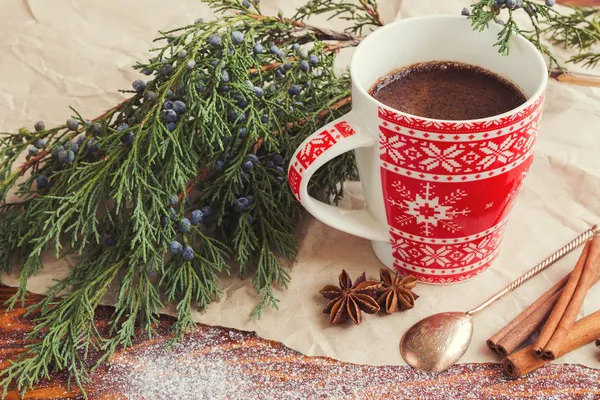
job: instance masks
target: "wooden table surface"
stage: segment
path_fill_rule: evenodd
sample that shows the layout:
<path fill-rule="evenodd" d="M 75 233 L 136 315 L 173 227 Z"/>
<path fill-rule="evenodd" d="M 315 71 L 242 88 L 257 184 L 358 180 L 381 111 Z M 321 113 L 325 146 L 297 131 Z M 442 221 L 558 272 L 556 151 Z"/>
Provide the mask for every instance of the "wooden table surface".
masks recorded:
<path fill-rule="evenodd" d="M 405 366 L 382 366 L 378 367 L 345 363 L 328 358 L 304 356 L 278 342 L 261 339 L 253 333 L 198 324 L 197 329 L 173 350 L 168 350 L 169 330 L 173 318 L 162 315 L 158 329 L 159 336 L 150 340 L 141 338 L 130 348 L 113 355 L 108 364 L 94 372 L 91 381 L 85 387 L 90 399 L 196 400 L 231 399 L 347 399 L 351 398 L 406 399 L 456 399 L 461 398 L 494 399 L 540 398 L 567 399 L 600 398 L 600 370 L 573 365 L 549 365 L 521 379 L 511 380 L 504 375 L 499 364 L 460 364 L 443 373 L 433 375 L 419 372 Z M 0 306 L 0 371 L 22 352 L 27 342 L 25 335 L 33 326 L 31 320 L 22 318 L 26 309 L 20 308 L 9 311 Z M 25 399 L 83 399 L 80 390 L 67 390 L 65 374 L 56 373 L 50 381 L 43 382 L 27 393 Z M 96 319 L 101 332 L 112 312 L 112 307 L 100 307 Z M 4 303 L 16 290 L 12 288 L 0 286 L 0 305 Z M 12 386 L 6 399 L 19 399 L 18 391 Z M 30 294 L 27 305 L 34 304 L 43 297 Z"/>

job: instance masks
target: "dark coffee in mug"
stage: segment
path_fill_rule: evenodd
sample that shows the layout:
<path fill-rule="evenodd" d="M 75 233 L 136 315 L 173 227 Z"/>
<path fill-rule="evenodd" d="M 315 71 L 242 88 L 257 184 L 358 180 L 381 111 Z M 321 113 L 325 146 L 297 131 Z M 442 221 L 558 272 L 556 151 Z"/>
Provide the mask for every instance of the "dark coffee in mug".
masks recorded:
<path fill-rule="evenodd" d="M 416 64 L 395 71 L 379 79 L 370 91 L 371 96 L 387 106 L 412 115 L 440 120 L 470 120 L 490 117 L 505 113 L 518 107 L 527 101 L 527 97 L 519 87 L 510 81 L 486 69 L 476 66 L 455 62 L 434 61 Z"/>

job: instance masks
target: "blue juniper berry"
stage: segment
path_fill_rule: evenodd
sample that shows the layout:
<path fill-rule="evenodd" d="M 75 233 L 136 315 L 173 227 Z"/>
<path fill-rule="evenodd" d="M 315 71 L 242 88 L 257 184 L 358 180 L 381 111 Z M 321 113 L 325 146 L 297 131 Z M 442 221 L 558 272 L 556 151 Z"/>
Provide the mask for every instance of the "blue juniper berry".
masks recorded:
<path fill-rule="evenodd" d="M 280 80 L 284 78 L 284 74 L 282 73 L 280 69 L 277 69 L 274 74 L 276 79 Z"/>
<path fill-rule="evenodd" d="M 173 102 L 170 100 L 165 100 L 163 104 L 163 108 L 166 110 L 174 108 L 173 107 Z"/>
<path fill-rule="evenodd" d="M 254 164 L 250 161 L 244 161 L 242 165 L 242 169 L 243 171 L 248 173 L 249 172 L 254 168 Z"/>
<path fill-rule="evenodd" d="M 124 131 L 128 129 L 129 127 L 130 126 L 126 123 L 122 123 L 117 127 L 117 131 Z"/>
<path fill-rule="evenodd" d="M 79 123 L 76 119 L 72 118 L 68 118 L 66 122 L 66 126 L 69 130 L 74 131 L 75 131 L 78 129 Z"/>
<path fill-rule="evenodd" d="M 170 207 L 169 210 L 170 219 L 173 220 L 175 219 L 177 215 L 177 211 L 172 207 Z"/>
<path fill-rule="evenodd" d="M 516 9 L 520 9 L 523 5 L 523 4 L 522 0 L 516 0 L 515 10 Z"/>
<path fill-rule="evenodd" d="M 46 141 L 43 139 L 38 139 L 34 142 L 34 146 L 39 149 L 42 149 L 46 147 Z"/>
<path fill-rule="evenodd" d="M 229 74 L 227 70 L 222 70 L 221 73 L 221 78 L 223 82 L 229 82 L 230 79 Z"/>
<path fill-rule="evenodd" d="M 251 4 L 250 4 L 249 0 L 243 0 L 242 2 L 242 6 L 246 8 L 250 8 Z"/>
<path fill-rule="evenodd" d="M 162 228 L 165 228 L 167 225 L 169 221 L 169 218 L 166 216 L 162 216 L 160 220 L 160 224 Z"/>
<path fill-rule="evenodd" d="M 310 67 L 309 63 L 307 61 L 303 60 L 302 60 L 299 65 L 300 70 L 305 73 L 309 71 Z"/>
<path fill-rule="evenodd" d="M 272 157 L 272 161 L 276 164 L 274 165 L 280 165 L 280 166 L 284 164 L 284 160 L 282 156 L 278 154 L 277 154 Z"/>
<path fill-rule="evenodd" d="M 508 9 L 513 10 L 515 8 L 516 4 L 516 0 L 506 0 L 506 5 Z"/>
<path fill-rule="evenodd" d="M 195 20 L 194 23 L 195 24 L 203 24 L 205 23 L 205 19 L 203 18 L 199 18 Z"/>
<path fill-rule="evenodd" d="M 276 165 L 275 170 L 278 172 L 283 175 L 284 173 L 285 175 L 285 172 L 283 168 L 284 167 L 278 166 L 277 167 Z"/>
<path fill-rule="evenodd" d="M 79 147 L 82 146 L 86 139 L 86 137 L 85 135 L 81 135 L 77 137 L 76 142 Z"/>
<path fill-rule="evenodd" d="M 300 45 L 298 43 L 294 43 L 292 46 L 292 48 L 295 52 L 296 51 L 300 49 Z"/>
<path fill-rule="evenodd" d="M 289 89 L 288 91 L 290 95 L 295 96 L 296 96 L 300 94 L 302 89 L 300 86 L 296 85 L 292 85 Z"/>
<path fill-rule="evenodd" d="M 254 154 L 247 154 L 245 158 L 249 161 L 253 163 L 254 164 L 258 164 L 259 162 L 259 161 L 258 157 Z"/>
<path fill-rule="evenodd" d="M 232 31 L 230 35 L 231 40 L 234 45 L 238 45 L 244 42 L 244 35 L 242 32 L 238 31 Z"/>
<path fill-rule="evenodd" d="M 97 135 L 101 134 L 102 132 L 102 125 L 99 123 L 93 123 L 91 127 L 92 134 Z"/>
<path fill-rule="evenodd" d="M 319 59 L 316 55 L 312 54 L 311 54 L 308 59 L 311 64 L 316 65 L 319 63 Z"/>
<path fill-rule="evenodd" d="M 167 125 L 167 129 L 171 132 L 172 132 L 177 128 L 177 124 L 174 122 L 169 122 Z"/>
<path fill-rule="evenodd" d="M 41 175 L 36 178 L 37 188 L 39 189 L 43 189 L 47 187 L 49 182 L 49 180 L 46 176 L 42 175 Z"/>
<path fill-rule="evenodd" d="M 218 91 L 221 93 L 225 93 L 229 91 L 230 89 L 231 88 L 227 85 L 221 85 L 220 87 L 219 85 Z"/>
<path fill-rule="evenodd" d="M 274 168 L 275 164 L 274 165 L 273 161 L 268 161 L 265 163 L 265 167 L 270 168 Z"/>
<path fill-rule="evenodd" d="M 247 195 L 246 197 L 250 205 L 254 204 L 254 196 L 252 195 Z"/>
<path fill-rule="evenodd" d="M 251 205 L 247 198 L 245 197 L 241 197 L 236 200 L 236 205 L 239 211 L 244 212 L 250 211 Z"/>
<path fill-rule="evenodd" d="M 190 219 L 184 218 L 178 223 L 178 228 L 180 232 L 185 233 L 189 232 L 191 224 L 189 220 Z"/>
<path fill-rule="evenodd" d="M 200 209 L 203 215 L 203 217 L 209 217 L 211 214 L 212 210 L 210 206 L 205 206 Z"/>
<path fill-rule="evenodd" d="M 264 95 L 264 90 L 261 88 L 257 86 L 252 90 L 254 90 L 254 94 L 259 98 L 262 98 Z"/>
<path fill-rule="evenodd" d="M 282 66 L 285 71 L 288 71 L 292 69 L 293 67 L 294 66 L 290 63 L 284 63 L 286 64 L 282 64 L 284 65 Z"/>
<path fill-rule="evenodd" d="M 52 148 L 51 153 L 53 157 L 57 157 L 60 151 L 64 151 L 64 146 L 62 145 L 57 145 Z"/>
<path fill-rule="evenodd" d="M 203 215 L 201 211 L 202 210 L 193 210 L 191 216 L 191 222 L 193 225 L 197 225 L 202 223 Z"/>
<path fill-rule="evenodd" d="M 161 74 L 165 76 L 169 76 L 172 74 L 174 69 L 172 65 L 170 64 L 166 64 L 161 67 Z"/>
<path fill-rule="evenodd" d="M 182 252 L 183 248 L 182 244 L 177 241 L 172 241 L 169 246 L 169 248 L 170 252 L 174 254 L 178 254 Z"/>
<path fill-rule="evenodd" d="M 173 102 L 173 110 L 178 114 L 180 114 L 185 113 L 186 109 L 186 105 L 183 101 L 179 100 L 177 100 Z"/>
<path fill-rule="evenodd" d="M 466 16 L 470 16 L 471 14 L 470 10 L 468 8 L 464 7 L 461 12 L 461 15 Z"/>
<path fill-rule="evenodd" d="M 215 169 L 217 172 L 221 172 L 223 171 L 225 167 L 225 163 L 223 161 L 219 160 L 220 161 L 216 161 L 215 165 Z"/>
<path fill-rule="evenodd" d="M 505 5 L 506 1 L 507 0 L 494 0 L 494 2 L 493 7 L 499 9 L 503 7 Z"/>
<path fill-rule="evenodd" d="M 269 50 L 272 54 L 276 54 L 279 50 L 278 46 L 274 45 L 271 45 L 269 49 Z"/>
<path fill-rule="evenodd" d="M 179 199 L 178 195 L 174 194 L 173 193 L 170 197 L 169 195 L 168 203 L 169 205 L 174 206 L 178 204 L 179 203 Z"/>
<path fill-rule="evenodd" d="M 266 125 L 267 124 L 269 123 L 269 117 L 267 115 L 263 115 L 261 118 L 261 122 Z"/>
<path fill-rule="evenodd" d="M 79 149 L 79 144 L 78 146 L 77 142 L 76 142 L 71 141 L 67 142 L 67 147 L 72 151 L 75 153 L 77 153 Z"/>
<path fill-rule="evenodd" d="M 263 53 L 264 49 L 264 48 L 261 43 L 260 45 L 258 43 L 254 45 L 253 50 L 254 54 L 259 54 Z"/>
<path fill-rule="evenodd" d="M 545 0 L 545 5 L 549 7 L 553 7 L 556 3 L 556 1 L 554 0 Z"/>
<path fill-rule="evenodd" d="M 285 181 L 284 177 L 280 176 L 276 178 L 276 180 L 279 184 L 283 184 Z"/>
<path fill-rule="evenodd" d="M 29 148 L 28 152 L 30 156 L 36 156 L 38 153 L 38 148 L 34 147 L 30 147 L 32 148 Z"/>
<path fill-rule="evenodd" d="M 156 92 L 152 91 L 146 91 L 144 95 L 144 99 L 149 102 L 151 102 L 155 101 L 157 97 Z"/>
<path fill-rule="evenodd" d="M 136 92 L 141 93 L 146 89 L 146 83 L 143 81 L 138 79 L 133 82 L 132 85 L 133 88 Z"/>
<path fill-rule="evenodd" d="M 216 47 L 220 47 L 222 42 L 222 40 L 220 36 L 216 34 L 211 34 L 208 38 L 208 42 L 211 46 Z"/>
<path fill-rule="evenodd" d="M 75 154 L 72 150 L 68 150 L 67 153 L 67 162 L 73 162 L 75 158 Z M 60 153 L 59 155 L 59 160 L 60 158 Z"/>
<path fill-rule="evenodd" d="M 286 57 L 286 53 L 283 50 L 279 49 L 276 54 L 277 54 L 277 57 L 281 58 L 279 59 L 283 59 Z"/>
<path fill-rule="evenodd" d="M 164 111 L 164 117 L 167 122 L 176 122 L 178 118 L 177 114 L 175 111 L 171 109 L 168 109 Z"/>
<path fill-rule="evenodd" d="M 98 150 L 99 149 L 99 145 L 98 141 L 93 138 L 89 140 L 87 146 L 87 151 L 91 153 L 92 153 Z"/>
<path fill-rule="evenodd" d="M 45 123 L 43 121 L 39 121 L 35 123 L 34 128 L 37 132 L 45 130 Z"/>
<path fill-rule="evenodd" d="M 503 26 L 505 25 L 505 22 L 501 19 L 499 18 L 495 20 L 496 23 Z"/>
<path fill-rule="evenodd" d="M 238 94 L 234 97 L 237 102 L 238 106 L 243 109 L 247 107 L 248 106 L 248 102 L 244 97 L 239 94 Z"/>
<path fill-rule="evenodd" d="M 170 98 L 171 98 L 175 95 L 174 94 L 173 90 L 169 89 L 167 93 L 167 97 Z"/>
<path fill-rule="evenodd" d="M 232 56 L 235 52 L 233 48 L 228 48 L 227 51 L 227 55 L 231 56 L 231 54 Z"/>
<path fill-rule="evenodd" d="M 186 246 L 185 251 L 184 249 L 183 254 L 182 256 L 184 260 L 188 261 L 192 261 L 195 257 L 195 253 L 193 249 L 190 246 Z"/>
<path fill-rule="evenodd" d="M 210 63 L 211 66 L 215 68 L 219 65 L 219 60 L 215 60 L 217 59 L 213 60 Z"/>
<path fill-rule="evenodd" d="M 148 76 L 153 74 L 153 70 L 148 68 L 146 68 L 142 70 L 142 72 L 143 74 Z"/>
<path fill-rule="evenodd" d="M 238 136 L 239 139 L 244 139 L 247 135 L 247 128 L 245 127 L 243 127 L 239 129 Z"/>
<path fill-rule="evenodd" d="M 128 145 L 133 144 L 133 143 L 135 139 L 135 135 L 133 132 L 129 131 L 128 131 L 121 137 L 121 141 L 125 144 Z"/>

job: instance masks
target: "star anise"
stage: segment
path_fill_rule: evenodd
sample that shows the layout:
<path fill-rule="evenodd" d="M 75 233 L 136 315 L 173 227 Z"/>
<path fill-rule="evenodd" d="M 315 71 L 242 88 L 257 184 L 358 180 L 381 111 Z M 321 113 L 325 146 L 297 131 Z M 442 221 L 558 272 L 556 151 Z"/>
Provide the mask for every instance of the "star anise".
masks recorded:
<path fill-rule="evenodd" d="M 361 324 L 362 318 L 361 314 L 363 311 L 369 314 L 375 314 L 381 309 L 374 298 L 377 292 L 380 282 L 376 281 L 366 280 L 366 274 L 364 273 L 353 283 L 345 270 L 343 270 L 339 277 L 339 287 L 328 285 L 323 288 L 320 292 L 323 296 L 331 300 L 324 310 L 324 313 L 330 313 L 330 324 L 338 324 L 344 322 L 349 318 L 357 325 Z"/>
<path fill-rule="evenodd" d="M 397 273 L 393 277 L 390 270 L 383 268 L 380 271 L 381 284 L 377 294 L 377 301 L 381 308 L 388 313 L 392 313 L 396 311 L 402 311 L 410 309 L 414 307 L 415 301 L 418 297 L 412 290 L 416 285 L 419 279 L 411 275 L 407 276 L 403 276 Z"/>

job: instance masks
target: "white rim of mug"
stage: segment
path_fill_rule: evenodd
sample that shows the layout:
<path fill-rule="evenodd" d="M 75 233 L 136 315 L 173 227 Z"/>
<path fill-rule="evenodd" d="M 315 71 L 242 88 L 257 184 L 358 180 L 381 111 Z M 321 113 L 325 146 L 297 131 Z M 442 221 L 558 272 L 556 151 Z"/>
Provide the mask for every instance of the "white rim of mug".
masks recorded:
<path fill-rule="evenodd" d="M 520 41 L 526 48 L 535 53 L 539 62 L 540 72 L 543 80 L 532 96 L 530 96 L 526 102 L 520 106 L 504 113 L 484 118 L 469 120 L 450 120 L 434 119 L 411 114 L 390 107 L 380 102 L 370 95 L 368 91 L 356 77 L 357 73 L 356 62 L 360 56 L 361 50 L 369 45 L 369 42 L 376 37 L 384 34 L 395 26 L 409 21 L 422 20 L 457 19 L 465 19 L 467 17 L 451 15 L 439 14 L 437 15 L 430 15 L 404 18 L 386 25 L 369 34 L 357 47 L 352 57 L 350 65 L 350 74 L 352 80 L 360 90 L 361 94 L 380 107 L 390 110 L 398 114 L 417 119 L 430 122 L 443 123 L 462 123 L 467 122 L 472 123 L 487 122 L 505 117 L 521 112 L 536 102 L 546 89 L 548 78 L 548 71 L 546 63 L 542 55 L 536 47 L 526 39 L 520 35 L 515 35 L 512 40 Z M 475 34 L 481 34 L 483 33 L 473 32 Z M 402 68 L 402 65 L 397 68 Z"/>

